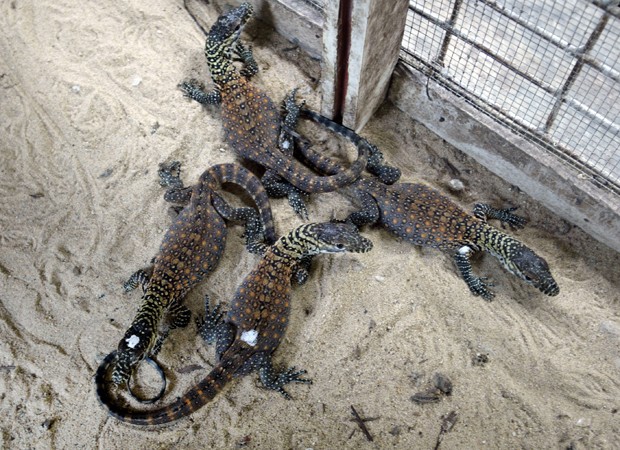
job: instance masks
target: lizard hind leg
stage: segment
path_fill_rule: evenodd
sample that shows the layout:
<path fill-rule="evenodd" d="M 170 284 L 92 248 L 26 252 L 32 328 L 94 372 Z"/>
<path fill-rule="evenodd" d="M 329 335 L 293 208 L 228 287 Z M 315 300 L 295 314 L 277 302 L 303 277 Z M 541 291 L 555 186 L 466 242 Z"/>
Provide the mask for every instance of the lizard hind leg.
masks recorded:
<path fill-rule="evenodd" d="M 211 308 L 209 295 L 205 295 L 205 315 L 196 320 L 198 332 L 205 342 L 210 345 L 216 344 L 216 353 L 218 361 L 221 356 L 230 346 L 234 340 L 235 336 L 235 328 L 229 323 L 222 320 L 225 314 L 222 310 L 221 303 L 217 303 Z"/>
<path fill-rule="evenodd" d="M 218 327 L 221 323 L 224 313 L 221 309 L 221 303 L 217 303 L 211 308 L 209 295 L 205 295 L 205 315 L 196 319 L 197 330 L 200 335 L 207 344 L 214 344 L 217 339 L 217 331 Z"/>
<path fill-rule="evenodd" d="M 272 171 L 266 171 L 261 180 L 269 196 L 273 198 L 278 198 L 287 197 L 290 205 L 297 214 L 304 220 L 308 220 L 308 212 L 305 203 L 306 193 L 297 188 L 287 181 L 283 180 L 279 175 Z"/>
<path fill-rule="evenodd" d="M 261 243 L 265 240 L 265 232 L 263 224 L 258 213 L 254 208 L 248 207 L 233 208 L 218 194 L 212 192 L 212 203 L 218 213 L 225 219 L 231 221 L 243 222 L 245 225 L 245 231 L 243 235 L 245 238 L 247 250 L 251 253 L 257 253 L 261 247 Z"/>
<path fill-rule="evenodd" d="M 282 372 L 276 371 L 272 364 L 270 354 L 258 353 L 245 363 L 255 368 L 258 368 L 260 379 L 264 387 L 278 392 L 287 399 L 291 399 L 291 397 L 284 389 L 285 385 L 293 382 L 297 383 L 312 384 L 312 380 L 300 377 L 308 372 L 304 370 L 297 370 L 294 366 Z"/>

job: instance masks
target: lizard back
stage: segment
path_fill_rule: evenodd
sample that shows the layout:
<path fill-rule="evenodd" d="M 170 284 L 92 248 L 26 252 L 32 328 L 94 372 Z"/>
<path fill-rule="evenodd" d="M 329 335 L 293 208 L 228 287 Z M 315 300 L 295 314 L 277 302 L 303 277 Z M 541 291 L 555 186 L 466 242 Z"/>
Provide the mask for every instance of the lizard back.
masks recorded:
<path fill-rule="evenodd" d="M 228 231 L 225 220 L 212 203 L 214 199 L 214 190 L 220 188 L 223 183 L 234 183 L 244 187 L 253 199 L 259 209 L 267 242 L 272 242 L 276 239 L 268 196 L 257 177 L 237 164 L 220 164 L 212 167 L 203 172 L 198 183 L 193 186 L 189 203 L 182 209 L 165 234 L 158 253 L 154 260 L 153 271 L 145 290 L 142 303 L 131 325 L 126 331 L 118 346 L 115 370 L 112 379 L 116 385 L 127 381 L 134 367 L 156 347 L 162 325 L 169 309 L 174 305 L 178 308 L 189 291 L 215 269 L 224 251 Z"/>
<path fill-rule="evenodd" d="M 438 191 L 423 184 L 415 183 L 405 183 L 389 186 L 379 183 L 374 180 L 366 179 L 358 181 L 358 185 L 369 192 L 375 197 L 381 214 L 381 221 L 389 231 L 415 244 L 448 250 L 456 248 L 469 241 L 475 241 L 475 237 L 481 233 L 483 224 L 477 219 L 468 214 L 449 198 Z"/>

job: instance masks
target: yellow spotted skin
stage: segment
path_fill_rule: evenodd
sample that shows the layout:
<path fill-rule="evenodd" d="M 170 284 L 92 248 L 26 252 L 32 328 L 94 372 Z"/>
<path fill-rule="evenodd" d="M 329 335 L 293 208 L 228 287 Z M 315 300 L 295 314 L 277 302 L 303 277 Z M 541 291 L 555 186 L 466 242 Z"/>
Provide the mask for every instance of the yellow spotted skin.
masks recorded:
<path fill-rule="evenodd" d="M 300 377 L 305 371 L 292 368 L 282 372 L 275 371 L 271 362 L 271 356 L 282 340 L 288 324 L 291 296 L 291 275 L 304 258 L 321 253 L 369 252 L 373 243 L 360 235 L 355 226 L 350 224 L 324 223 L 311 223 L 300 226 L 281 238 L 272 246 L 266 247 L 262 258 L 254 270 L 249 273 L 238 288 L 231 303 L 231 309 L 220 323 L 219 305 L 211 315 L 210 323 L 204 321 L 200 329 L 206 340 L 206 328 L 217 331 L 217 343 L 219 362 L 209 374 L 180 398 L 169 405 L 153 410 L 136 410 L 123 405 L 107 391 L 102 401 L 109 409 L 111 415 L 122 421 L 137 425 L 155 425 L 174 421 L 190 414 L 206 404 L 236 375 L 244 375 L 257 370 L 264 386 L 279 392 L 286 398 L 290 398 L 282 386 L 292 382 L 307 383 L 311 381 Z M 209 316 L 209 306 L 207 300 L 207 316 Z M 110 363 L 105 361 L 102 366 Z"/>
<path fill-rule="evenodd" d="M 248 208 L 222 208 L 228 205 L 215 192 L 224 183 L 234 183 L 244 187 L 258 207 L 266 241 L 271 243 L 276 239 L 268 197 L 258 178 L 244 168 L 236 164 L 220 164 L 206 170 L 192 189 L 189 202 L 180 212 L 165 234 L 158 253 L 154 260 L 152 274 L 146 284 L 142 303 L 131 325 L 122 338 L 114 355 L 114 368 L 111 378 L 113 384 L 120 385 L 127 382 L 133 370 L 140 361 L 153 353 L 156 344 L 161 345 L 161 341 L 170 329 L 186 325 L 189 320 L 189 312 L 182 304 L 187 293 L 215 269 L 225 249 L 227 228 L 225 220 L 243 220 L 238 211 L 252 210 Z M 98 377 L 98 391 L 111 388 L 104 377 Z M 259 234 L 257 230 L 250 230 L 253 235 Z M 222 211 L 230 215 L 222 218 Z"/>
<path fill-rule="evenodd" d="M 294 158 L 290 152 L 279 148 L 279 141 L 281 130 L 281 121 L 279 110 L 266 93 L 253 84 L 234 67 L 232 53 L 251 55 L 250 51 L 244 48 L 238 39 L 243 27 L 252 15 L 253 9 L 249 3 L 244 3 L 220 16 L 209 32 L 206 42 L 205 55 L 216 90 L 207 95 L 193 80 L 179 85 L 187 96 L 203 104 L 221 104 L 222 112 L 222 122 L 226 140 L 240 158 L 258 163 L 269 171 L 262 180 L 271 196 L 279 196 L 290 195 L 289 184 L 283 185 L 276 176 L 280 177 L 301 192 L 310 193 L 330 192 L 347 185 L 356 180 L 367 165 L 370 149 L 368 145 L 358 146 L 358 159 L 347 168 L 329 176 L 320 176 L 310 170 Z M 251 56 L 241 57 L 245 61 L 250 61 L 255 64 Z M 299 211 L 304 208 L 298 205 L 294 207 Z M 258 69 L 254 69 L 249 72 L 253 73 Z"/>

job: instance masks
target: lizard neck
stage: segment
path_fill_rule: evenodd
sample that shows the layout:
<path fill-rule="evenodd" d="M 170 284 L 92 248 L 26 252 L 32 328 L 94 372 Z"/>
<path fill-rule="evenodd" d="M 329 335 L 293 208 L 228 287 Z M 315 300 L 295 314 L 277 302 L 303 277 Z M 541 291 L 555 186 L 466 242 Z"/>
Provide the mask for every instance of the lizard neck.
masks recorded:
<path fill-rule="evenodd" d="M 143 305 L 150 304 L 156 305 L 163 310 L 171 304 L 175 297 L 175 292 L 173 280 L 166 280 L 167 276 L 163 273 L 161 277 L 153 277 L 143 296 Z"/>
<path fill-rule="evenodd" d="M 511 270 L 511 258 L 515 251 L 523 247 L 521 242 L 488 224 L 482 222 L 476 232 L 475 237 L 472 241 L 482 249 L 487 251 L 500 260 L 501 263 L 509 270 Z"/>
<path fill-rule="evenodd" d="M 205 51 L 207 62 L 213 82 L 221 89 L 227 86 L 234 85 L 241 78 L 232 62 L 232 58 L 225 53 L 230 53 L 230 50 L 223 50 L 220 46 L 214 50 L 208 49 Z"/>
<path fill-rule="evenodd" d="M 304 237 L 304 231 L 299 232 L 298 232 L 281 237 L 271 248 L 273 254 L 278 257 L 291 261 L 291 260 L 298 261 L 305 257 L 315 255 L 319 253 L 319 249 L 314 245 L 312 241 Z"/>

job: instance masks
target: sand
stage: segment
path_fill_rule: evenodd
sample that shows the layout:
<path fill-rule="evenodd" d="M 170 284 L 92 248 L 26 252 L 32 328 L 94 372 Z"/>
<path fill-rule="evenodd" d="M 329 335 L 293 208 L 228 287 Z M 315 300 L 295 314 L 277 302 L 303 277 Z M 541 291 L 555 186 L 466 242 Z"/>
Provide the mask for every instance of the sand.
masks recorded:
<path fill-rule="evenodd" d="M 93 375 L 102 357 L 114 348 L 139 306 L 140 293 L 122 294 L 121 284 L 134 271 L 149 264 L 170 221 L 156 174 L 159 162 L 181 160 L 185 181 L 195 180 L 208 165 L 236 160 L 223 140 L 217 109 L 206 109 L 183 98 L 176 84 L 191 77 L 209 80 L 202 52 L 204 37 L 179 0 L 74 2 L 13 0 L 0 3 L 0 303 L 0 441 L 3 448 L 315 448 L 434 448 L 444 416 L 455 411 L 456 423 L 442 435 L 441 448 L 618 448 L 620 437 L 620 256 L 507 184 L 391 106 L 385 104 L 362 132 L 404 171 L 404 181 L 423 180 L 446 192 L 450 179 L 462 179 L 466 190 L 452 197 L 467 209 L 480 200 L 501 207 L 518 206 L 531 224 L 514 234 L 546 259 L 562 289 L 558 297 L 547 297 L 510 275 L 488 254 L 476 260 L 476 270 L 493 278 L 497 295 L 492 303 L 470 295 L 448 254 L 403 243 L 377 227 L 364 232 L 376 244 L 372 253 L 319 257 L 308 284 L 294 289 L 291 325 L 275 359 L 278 364 L 305 368 L 315 384 L 289 386 L 292 402 L 259 387 L 254 374 L 234 382 L 211 404 L 172 426 L 151 430 L 127 426 L 109 417 L 95 397 Z M 311 106 L 318 107 L 317 64 L 267 28 L 254 24 L 248 30 L 261 70 L 255 81 L 278 100 L 295 85 Z M 214 361 L 213 349 L 205 347 L 192 326 L 171 335 L 160 356 L 174 388 L 164 401 L 180 394 L 204 375 Z M 216 272 L 189 295 L 186 303 L 199 315 L 205 293 L 225 303 L 257 259 L 243 250 L 240 226 L 231 226 L 226 255 Z M 335 193 L 310 197 L 310 219 L 317 221 L 340 217 L 354 207 L 346 197 Z M 434 374 L 441 373 L 453 382 L 453 392 L 432 404 L 415 404 L 410 397 L 429 388 Z M 284 199 L 272 201 L 279 233 L 301 223 Z M 351 416 L 351 404 L 364 418 L 374 441 L 369 442 Z M 304 125 L 317 143 L 332 137 Z M 204 21 L 211 24 L 218 12 L 206 5 Z"/>

